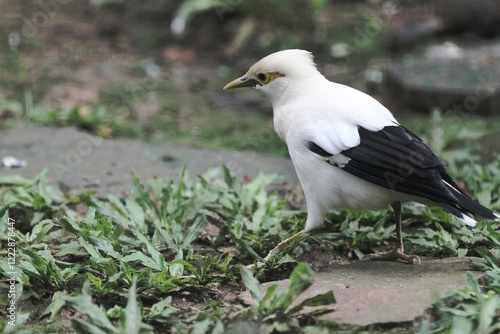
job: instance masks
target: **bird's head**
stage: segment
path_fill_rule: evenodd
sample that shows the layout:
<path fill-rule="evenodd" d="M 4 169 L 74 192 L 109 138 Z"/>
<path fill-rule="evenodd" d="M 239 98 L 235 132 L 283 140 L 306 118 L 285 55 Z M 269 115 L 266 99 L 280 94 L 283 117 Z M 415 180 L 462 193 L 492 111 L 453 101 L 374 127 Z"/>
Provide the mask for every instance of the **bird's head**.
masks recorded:
<path fill-rule="evenodd" d="M 280 98 L 285 94 L 287 89 L 317 76 L 322 76 L 317 70 L 311 53 L 303 50 L 294 49 L 280 51 L 269 55 L 260 60 L 251 67 L 246 74 L 230 82 L 223 88 L 224 90 L 242 87 L 252 87 L 262 91 L 271 97 L 271 101 L 275 98 Z"/>

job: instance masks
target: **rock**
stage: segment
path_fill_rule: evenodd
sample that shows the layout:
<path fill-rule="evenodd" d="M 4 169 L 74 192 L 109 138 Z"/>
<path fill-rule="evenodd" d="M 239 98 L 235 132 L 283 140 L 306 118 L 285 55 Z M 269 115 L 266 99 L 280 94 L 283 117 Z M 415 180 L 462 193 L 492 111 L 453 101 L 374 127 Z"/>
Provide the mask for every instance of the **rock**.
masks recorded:
<path fill-rule="evenodd" d="M 403 103 L 413 109 L 429 112 L 434 108 L 440 108 L 445 116 L 467 117 L 479 114 L 498 114 L 500 109 L 500 69 L 495 61 L 487 61 L 475 63 L 470 59 L 416 59 L 410 61 L 390 64 L 386 69 L 384 81 L 391 90 L 403 99 Z"/>
<path fill-rule="evenodd" d="M 307 298 L 333 290 L 337 303 L 327 306 L 334 308 L 334 312 L 322 316 L 321 319 L 348 325 L 365 326 L 374 324 L 397 323 L 413 321 L 424 315 L 425 311 L 439 298 L 450 291 L 465 288 L 467 283 L 466 272 L 470 270 L 475 277 L 482 276 L 482 272 L 472 271 L 471 264 L 473 260 L 480 262 L 480 258 L 447 258 L 443 259 L 429 258 L 421 258 L 422 265 L 409 265 L 397 262 L 375 261 L 359 261 L 345 265 L 332 265 L 328 269 L 315 273 L 314 284 L 293 303 L 297 304 Z M 261 284 L 264 292 L 270 285 L 278 284 L 276 293 L 288 289 L 289 279 Z M 244 292 L 241 296 L 246 302 L 251 303 L 249 292 Z"/>
<path fill-rule="evenodd" d="M 0 168 L 1 175 L 19 175 L 32 179 L 45 168 L 49 168 L 49 181 L 69 190 L 70 195 L 96 189 L 100 198 L 112 193 L 122 198 L 128 191 L 131 185 L 132 169 L 143 182 L 149 178 L 172 176 L 177 179 L 184 165 L 188 174 L 192 176 L 203 174 L 212 168 L 219 167 L 224 164 L 242 181 L 246 176 L 255 177 L 259 172 L 270 173 L 281 173 L 288 182 L 297 183 L 296 175 L 290 160 L 286 158 L 252 152 L 218 151 L 196 149 L 189 147 L 176 147 L 124 139 L 105 139 L 70 128 L 25 127 L 1 131 L 0 158 L 11 155 L 27 161 L 27 167 L 11 169 Z"/>
<path fill-rule="evenodd" d="M 410 6 L 402 6 L 398 3 L 391 3 L 392 7 L 383 8 L 382 12 L 388 16 L 386 44 L 392 50 L 404 49 L 411 45 L 422 44 L 423 40 L 438 36 L 452 36 L 457 35 L 461 38 L 469 38 L 478 36 L 491 38 L 500 35 L 500 3 L 495 0 L 441 0 L 437 1 L 428 1 Z"/>

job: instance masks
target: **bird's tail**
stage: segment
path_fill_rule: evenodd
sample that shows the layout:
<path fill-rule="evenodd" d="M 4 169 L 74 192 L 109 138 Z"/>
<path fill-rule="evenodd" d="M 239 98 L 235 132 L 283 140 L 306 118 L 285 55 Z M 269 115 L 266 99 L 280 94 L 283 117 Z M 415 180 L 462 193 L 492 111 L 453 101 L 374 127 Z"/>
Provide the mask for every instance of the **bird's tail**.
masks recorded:
<path fill-rule="evenodd" d="M 500 221 L 500 215 L 476 202 L 461 190 L 453 181 L 449 176 L 443 179 L 445 184 L 456 198 L 457 202 L 456 203 L 444 202 L 437 202 L 438 205 L 450 213 L 454 215 L 463 222 L 473 228 L 477 223 L 473 217 L 476 217 L 488 220 Z"/>

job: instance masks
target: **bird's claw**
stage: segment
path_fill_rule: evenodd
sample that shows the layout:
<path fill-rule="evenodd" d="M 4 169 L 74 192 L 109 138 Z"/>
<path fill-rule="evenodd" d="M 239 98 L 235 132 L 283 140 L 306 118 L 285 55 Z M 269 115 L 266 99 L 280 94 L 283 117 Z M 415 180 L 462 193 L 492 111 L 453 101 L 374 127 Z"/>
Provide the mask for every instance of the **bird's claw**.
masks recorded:
<path fill-rule="evenodd" d="M 265 265 L 265 262 L 258 261 L 258 262 L 248 265 L 246 267 L 248 270 L 253 271 L 253 272 L 258 270 Z"/>
<path fill-rule="evenodd" d="M 362 260 L 399 260 L 405 263 L 410 264 L 421 264 L 421 262 L 420 258 L 416 255 L 408 255 L 404 254 L 402 249 L 398 248 L 397 248 L 392 251 L 379 253 L 369 254 L 363 257 Z"/>
<path fill-rule="evenodd" d="M 275 248 L 270 251 L 266 257 L 256 263 L 246 266 L 246 268 L 253 271 L 253 270 L 257 270 L 261 268 L 266 265 L 267 262 L 274 256 L 280 254 L 282 254 L 285 248 L 292 244 L 294 241 L 298 241 L 302 240 L 308 236 L 309 234 L 303 231 L 301 231 L 293 236 L 279 243 Z"/>

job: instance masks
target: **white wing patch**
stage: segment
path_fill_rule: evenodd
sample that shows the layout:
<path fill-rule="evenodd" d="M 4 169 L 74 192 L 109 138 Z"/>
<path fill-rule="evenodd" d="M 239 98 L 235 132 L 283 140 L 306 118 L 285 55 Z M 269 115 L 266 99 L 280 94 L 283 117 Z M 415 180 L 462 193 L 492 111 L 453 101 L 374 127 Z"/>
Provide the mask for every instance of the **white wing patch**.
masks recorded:
<path fill-rule="evenodd" d="M 337 154 L 343 151 L 356 146 L 360 144 L 360 138 L 357 126 L 353 124 L 343 123 L 337 123 L 334 127 L 328 122 L 316 122 L 311 133 L 314 133 L 313 140 L 315 143 L 326 151 L 332 154 Z"/>
<path fill-rule="evenodd" d="M 348 164 L 351 159 L 348 157 L 344 155 L 339 153 L 326 158 L 324 159 L 330 164 L 338 166 L 339 168 L 343 168 Z"/>

